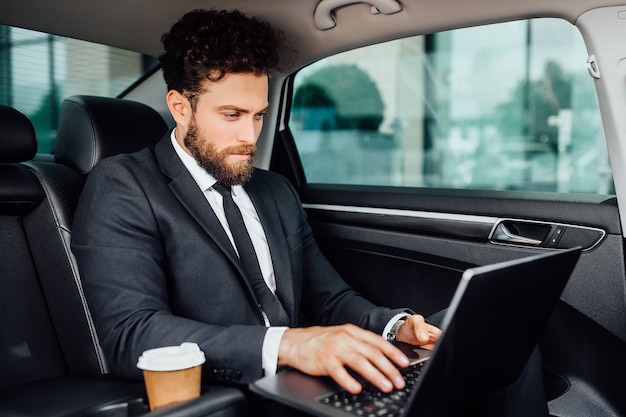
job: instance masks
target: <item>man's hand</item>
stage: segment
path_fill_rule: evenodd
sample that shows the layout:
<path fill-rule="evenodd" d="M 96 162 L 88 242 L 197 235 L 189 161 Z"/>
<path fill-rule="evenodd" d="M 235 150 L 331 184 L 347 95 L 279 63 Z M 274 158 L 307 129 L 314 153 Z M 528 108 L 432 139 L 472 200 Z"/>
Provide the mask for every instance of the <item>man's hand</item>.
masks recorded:
<path fill-rule="evenodd" d="M 442 332 L 440 329 L 425 322 L 424 317 L 416 314 L 409 317 L 407 319 L 398 329 L 396 333 L 396 340 L 409 344 L 419 346 L 426 349 L 433 349 L 436 342 L 439 338 Z"/>
<path fill-rule="evenodd" d="M 329 376 L 343 388 L 352 393 L 359 393 L 362 387 L 352 375 L 347 371 L 347 367 L 359 374 L 384 392 L 404 388 L 405 383 L 397 367 L 405 367 L 409 365 L 408 358 L 398 349 L 379 335 L 350 324 L 325 327 L 295 328 L 286 330 L 281 341 L 278 358 L 278 366 L 289 366 L 311 375 L 322 376 Z M 405 322 L 400 329 L 407 327 Z"/>

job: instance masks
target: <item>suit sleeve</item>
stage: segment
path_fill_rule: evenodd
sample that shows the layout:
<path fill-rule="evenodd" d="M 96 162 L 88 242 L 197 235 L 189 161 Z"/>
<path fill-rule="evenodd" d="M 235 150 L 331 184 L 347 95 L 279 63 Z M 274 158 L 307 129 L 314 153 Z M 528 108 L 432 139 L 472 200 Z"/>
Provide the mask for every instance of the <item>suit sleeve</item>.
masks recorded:
<path fill-rule="evenodd" d="M 263 376 L 261 353 L 266 327 L 259 325 L 237 325 L 225 326 L 203 323 L 175 315 L 170 310 L 168 296 L 167 260 L 153 206 L 131 170 L 122 163 L 105 160 L 100 163 L 89 176 L 75 216 L 72 241 L 72 249 L 77 259 L 85 292 L 103 350 L 114 373 L 130 378 L 140 378 L 141 374 L 136 365 L 138 358 L 145 349 L 179 344 L 186 341 L 198 343 L 207 358 L 203 371 L 203 379 L 211 381 L 249 383 Z"/>

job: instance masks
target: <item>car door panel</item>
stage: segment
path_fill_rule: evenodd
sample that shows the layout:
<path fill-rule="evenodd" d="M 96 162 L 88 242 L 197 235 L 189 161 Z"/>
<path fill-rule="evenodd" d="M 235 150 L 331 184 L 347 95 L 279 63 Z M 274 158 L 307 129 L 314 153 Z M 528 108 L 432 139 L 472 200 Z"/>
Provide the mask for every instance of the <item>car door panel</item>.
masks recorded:
<path fill-rule="evenodd" d="M 428 271 L 435 267 L 447 272 L 440 274 L 450 280 L 450 270 L 456 271 L 457 279 L 466 267 L 501 261 L 551 249 L 524 247 L 517 243 L 490 242 L 491 232 L 501 219 L 508 219 L 519 214 L 519 206 L 528 206 L 524 222 L 533 219 L 533 206 L 536 202 L 521 199 L 516 202 L 514 211 L 506 211 L 507 202 L 492 199 L 491 217 L 484 209 L 480 215 L 455 214 L 443 211 L 431 212 L 434 203 L 423 193 L 409 198 L 404 194 L 402 211 L 389 206 L 389 202 L 394 200 L 394 191 L 380 192 L 378 196 L 380 203 L 373 207 L 355 206 L 353 199 L 358 192 L 345 193 L 342 202 L 340 193 L 324 192 L 321 185 L 301 187 L 303 202 L 321 246 L 336 262 L 350 283 L 359 288 L 361 278 L 353 277 L 350 271 L 356 268 L 364 270 L 359 276 L 370 275 L 379 261 L 370 259 L 373 253 L 386 257 L 391 257 L 428 265 Z M 582 220 L 573 225 L 571 215 L 546 219 L 545 206 L 540 210 L 533 221 L 552 230 L 555 224 L 567 224 L 569 231 L 604 233 L 598 244 L 594 238 L 593 243 L 584 253 L 563 295 L 564 300 L 622 338 L 626 341 L 626 307 L 624 303 L 623 244 L 621 235 L 606 232 L 619 230 L 616 205 L 598 201 L 586 203 L 577 203 L 577 210 L 584 219 L 594 218 L 593 226 Z M 552 213 L 566 213 L 570 202 L 553 202 Z M 449 285 L 440 284 L 436 272 L 430 279 L 434 287 L 441 285 L 449 290 Z M 337 255 L 339 248 L 355 252 L 350 257 Z M 388 274 L 379 278 L 381 287 L 387 284 Z M 375 285 L 376 279 L 367 277 L 367 287 Z M 368 288 L 371 293 L 379 294 L 382 288 Z M 387 268 L 391 271 L 403 271 L 403 267 Z M 375 193 L 371 190 L 366 193 L 372 201 Z M 413 211 L 407 208 L 411 199 L 414 203 Z M 609 218 L 609 222 L 602 225 L 602 217 Z M 615 307 L 606 310 L 607 304 Z M 334 247 L 329 251 L 325 246 Z M 449 197 L 450 202 L 456 199 Z"/>

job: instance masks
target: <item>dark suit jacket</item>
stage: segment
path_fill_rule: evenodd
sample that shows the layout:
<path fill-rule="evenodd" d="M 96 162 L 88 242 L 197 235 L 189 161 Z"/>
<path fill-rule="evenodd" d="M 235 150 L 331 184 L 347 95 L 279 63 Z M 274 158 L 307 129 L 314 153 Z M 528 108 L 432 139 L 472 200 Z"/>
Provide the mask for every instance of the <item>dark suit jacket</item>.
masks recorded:
<path fill-rule="evenodd" d="M 206 380 L 248 383 L 262 377 L 261 357 L 262 345 L 266 330 L 252 292 L 242 275 L 243 270 L 226 234 L 203 194 L 174 151 L 168 133 L 154 148 L 127 155 L 121 155 L 101 161 L 90 174 L 76 213 L 73 230 L 72 248 L 77 259 L 86 295 L 104 352 L 114 373 L 135 378 L 142 376 L 135 365 L 143 350 L 190 341 L 198 343 L 208 359 L 202 372 Z M 306 321 L 324 325 L 350 322 L 379 333 L 397 310 L 376 307 L 348 287 L 319 251 L 295 190 L 284 178 L 274 173 L 257 169 L 245 187 L 258 213 L 269 243 L 277 284 L 277 292 L 295 327 Z"/>

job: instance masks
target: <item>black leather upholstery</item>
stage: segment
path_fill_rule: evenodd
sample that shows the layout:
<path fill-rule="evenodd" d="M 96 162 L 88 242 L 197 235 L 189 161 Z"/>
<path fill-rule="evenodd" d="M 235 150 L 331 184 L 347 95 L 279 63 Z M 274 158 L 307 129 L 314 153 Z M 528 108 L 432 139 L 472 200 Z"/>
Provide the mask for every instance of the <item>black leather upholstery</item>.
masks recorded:
<path fill-rule="evenodd" d="M 186 404 L 150 413 L 146 408 L 144 383 L 124 381 L 107 374 L 107 369 L 84 295 L 76 264 L 70 248 L 73 215 L 87 174 L 100 159 L 117 153 L 134 151 L 157 142 L 168 128 L 159 114 L 143 104 L 108 98 L 77 96 L 66 100 L 63 106 L 54 161 L 28 160 L 36 154 L 36 142 L 32 124 L 23 114 L 0 105 L 0 286 L 0 416 L 44 417 L 109 416 L 150 416 L 221 417 L 240 416 L 247 409 L 244 394 L 233 387 L 206 387 L 201 398 Z"/>
<path fill-rule="evenodd" d="M 45 193 L 45 203 L 33 212 L 32 219 L 25 223 L 25 231 L 42 236 L 49 236 L 55 240 L 37 238 L 32 241 L 33 257 L 38 267 L 41 282 L 50 300 L 50 314 L 54 321 L 63 324 L 56 327 L 60 345 L 70 372 L 107 373 L 108 369 L 100 348 L 96 331 L 83 292 L 77 265 L 70 249 L 71 232 L 74 214 L 87 174 L 100 159 L 120 153 L 135 151 L 157 142 L 167 129 L 164 119 L 154 110 L 144 104 L 118 99 L 89 96 L 74 96 L 65 100 L 62 107 L 55 148 L 54 162 L 32 161 L 26 163 L 36 175 Z"/>
<path fill-rule="evenodd" d="M 91 412 L 113 404 L 123 404 L 130 401 L 142 400 L 145 394 L 143 384 L 141 383 L 125 381 L 110 375 L 68 374 L 61 376 L 40 380 L 17 386 L 10 387 L 0 391 L 0 416 L 23 417 L 87 417 Z M 127 416 L 119 410 L 116 412 L 105 413 L 102 417 L 113 416 Z M 147 412 L 147 407 L 142 411 Z"/>
<path fill-rule="evenodd" d="M 0 215 L 5 214 L 23 214 L 42 201 L 44 193 L 40 186 L 36 177 L 28 170 L 18 164 L 0 163 Z"/>
<path fill-rule="evenodd" d="M 164 120 L 157 111 L 141 103 L 128 100 L 89 96 L 74 96 L 68 98 L 63 102 L 58 130 L 58 138 L 55 148 L 55 161 L 67 165 L 84 174 L 88 173 L 99 160 L 116 154 L 132 152 L 153 144 L 161 138 L 168 128 Z"/>
<path fill-rule="evenodd" d="M 53 325 L 48 314 L 48 307 L 43 289 L 40 284 L 30 245 L 30 238 L 24 228 L 24 224 L 32 215 L 33 211 L 43 203 L 45 194 L 36 176 L 21 162 L 34 156 L 36 152 L 36 140 L 33 126 L 25 116 L 11 108 L 0 106 L 0 152 L 2 162 L 0 166 L 0 367 L 0 388 L 64 373 L 66 368 Z"/>
<path fill-rule="evenodd" d="M 29 160 L 35 156 L 37 149 L 37 144 L 35 132 L 33 125 L 27 117 L 18 111 L 8 106 L 0 106 L 0 120 L 2 120 L 2 127 L 0 130 L 0 163 L 6 163 L 19 162 Z"/>
<path fill-rule="evenodd" d="M 170 406 L 150 412 L 148 410 L 143 383 L 129 382 L 110 375 L 66 375 L 66 376 L 37 381 L 17 387 L 0 390 L 0 416 L 5 417 L 129 417 L 137 416 L 154 417 L 242 417 L 250 415 L 248 406 L 241 391 L 234 388 L 217 386 L 203 387 L 201 397 L 186 403 Z"/>
<path fill-rule="evenodd" d="M 0 105 L 0 214 L 23 214 L 42 201 L 44 194 L 35 176 L 18 163 L 32 158 L 36 155 L 37 145 L 34 128 L 29 119 L 18 111 L 10 107 Z"/>

